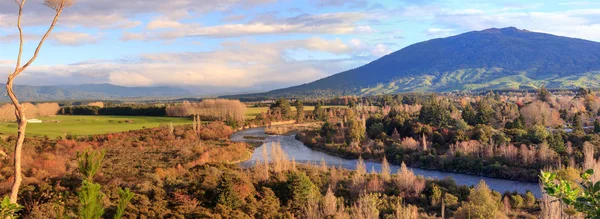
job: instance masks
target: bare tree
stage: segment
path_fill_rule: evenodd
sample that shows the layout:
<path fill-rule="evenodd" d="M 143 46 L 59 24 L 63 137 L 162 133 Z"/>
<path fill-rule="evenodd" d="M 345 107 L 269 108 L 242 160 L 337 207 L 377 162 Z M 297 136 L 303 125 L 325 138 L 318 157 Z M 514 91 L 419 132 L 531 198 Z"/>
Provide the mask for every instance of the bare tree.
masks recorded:
<path fill-rule="evenodd" d="M 17 27 L 19 31 L 19 49 L 16 66 L 14 72 L 9 75 L 6 86 L 7 93 L 15 107 L 15 114 L 18 127 L 17 140 L 15 144 L 14 157 L 14 181 L 11 189 L 10 200 L 11 203 L 17 203 L 18 194 L 22 179 L 21 170 L 21 163 L 22 149 L 26 131 L 27 122 L 25 108 L 22 106 L 13 90 L 13 85 L 15 78 L 29 67 L 37 58 L 43 44 L 50 34 L 57 22 L 64 8 L 71 6 L 73 4 L 73 0 L 44 0 L 45 5 L 56 11 L 53 21 L 46 32 L 39 42 L 32 57 L 22 66 L 21 63 L 24 42 L 23 31 L 21 25 L 21 21 L 24 6 L 27 0 L 15 0 L 15 2 L 18 6 L 19 9 L 17 23 Z"/>

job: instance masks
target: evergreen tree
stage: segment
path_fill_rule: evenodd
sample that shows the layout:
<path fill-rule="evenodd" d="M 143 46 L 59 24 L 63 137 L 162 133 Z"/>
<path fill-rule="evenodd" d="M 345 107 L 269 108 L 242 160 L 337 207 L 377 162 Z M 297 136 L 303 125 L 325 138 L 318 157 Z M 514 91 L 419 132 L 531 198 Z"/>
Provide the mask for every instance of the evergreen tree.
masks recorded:
<path fill-rule="evenodd" d="M 600 133 L 600 121 L 597 120 L 597 118 L 594 122 L 594 133 Z"/>
<path fill-rule="evenodd" d="M 295 104 L 296 110 L 296 119 L 297 123 L 300 123 L 304 121 L 304 106 L 302 101 L 301 100 L 297 100 Z"/>
<path fill-rule="evenodd" d="M 290 196 L 289 202 L 294 210 L 299 211 L 306 206 L 310 199 L 318 198 L 318 190 L 316 186 L 312 182 L 308 176 L 303 172 L 292 172 L 288 175 L 287 186 Z"/>
<path fill-rule="evenodd" d="M 273 112 L 279 111 L 284 118 L 288 118 L 290 116 L 291 112 L 291 108 L 290 104 L 288 100 L 284 98 L 279 98 L 275 103 L 270 106 L 270 110 Z"/>
<path fill-rule="evenodd" d="M 545 88 L 545 85 L 542 85 L 540 89 L 538 91 L 538 98 L 540 101 L 547 102 L 549 101 L 551 97 L 551 93 Z"/>
<path fill-rule="evenodd" d="M 484 124 L 489 125 L 491 124 L 494 117 L 494 110 L 488 100 L 480 100 L 477 104 L 477 109 L 476 120 L 477 124 Z"/>

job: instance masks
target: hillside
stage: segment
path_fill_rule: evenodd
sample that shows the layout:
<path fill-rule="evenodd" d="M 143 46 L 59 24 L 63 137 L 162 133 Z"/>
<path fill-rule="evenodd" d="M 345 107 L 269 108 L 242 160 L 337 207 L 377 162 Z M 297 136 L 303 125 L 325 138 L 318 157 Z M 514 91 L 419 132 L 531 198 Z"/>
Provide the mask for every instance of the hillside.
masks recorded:
<path fill-rule="evenodd" d="M 260 94 L 244 95 L 244 97 L 261 96 L 337 95 L 368 95 L 419 91 L 420 92 L 441 92 L 495 89 L 526 89 L 535 88 L 543 84 L 550 88 L 600 87 L 600 44 L 596 42 L 522 30 L 510 27 L 501 29 L 491 29 L 470 32 L 450 37 L 431 40 L 411 45 L 358 68 L 339 73 L 310 83 Z"/>
<path fill-rule="evenodd" d="M 108 84 L 83 84 L 81 85 L 69 85 L 39 86 L 15 85 L 15 91 L 20 100 L 25 101 L 39 101 L 62 100 L 100 100 L 117 99 L 142 97 L 146 98 L 151 97 L 180 97 L 189 96 L 190 94 L 187 90 L 173 87 L 127 87 Z M 10 101 L 4 90 L 0 101 Z"/>

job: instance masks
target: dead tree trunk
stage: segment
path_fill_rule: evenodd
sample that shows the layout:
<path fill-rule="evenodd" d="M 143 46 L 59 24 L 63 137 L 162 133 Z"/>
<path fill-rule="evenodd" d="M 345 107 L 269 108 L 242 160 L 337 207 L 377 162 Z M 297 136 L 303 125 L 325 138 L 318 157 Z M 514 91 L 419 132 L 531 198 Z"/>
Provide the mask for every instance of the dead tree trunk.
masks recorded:
<path fill-rule="evenodd" d="M 22 179 L 22 172 L 21 168 L 22 156 L 22 149 L 26 131 L 27 121 L 24 109 L 14 92 L 13 87 L 15 78 L 32 64 L 37 58 L 44 42 L 52 31 L 57 22 L 59 17 L 62 12 L 63 8 L 71 5 L 70 0 L 45 0 L 45 4 L 56 11 L 56 13 L 52 22 L 48 29 L 38 44 L 36 49 L 32 57 L 25 65 L 21 66 L 21 61 L 24 41 L 22 28 L 21 27 L 21 19 L 23 14 L 23 10 L 26 0 L 15 0 L 19 8 L 17 27 L 19 31 L 19 53 L 18 53 L 16 66 L 14 72 L 8 76 L 6 87 L 7 93 L 11 100 L 15 108 L 15 115 L 18 126 L 17 139 L 14 149 L 14 177 L 10 195 L 10 203 L 17 203 L 18 195 Z"/>

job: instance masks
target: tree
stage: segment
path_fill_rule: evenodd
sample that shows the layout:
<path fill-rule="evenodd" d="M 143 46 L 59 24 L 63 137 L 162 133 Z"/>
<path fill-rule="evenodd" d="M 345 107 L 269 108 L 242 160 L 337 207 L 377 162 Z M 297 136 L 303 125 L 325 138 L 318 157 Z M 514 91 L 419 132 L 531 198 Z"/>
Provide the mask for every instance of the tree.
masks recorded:
<path fill-rule="evenodd" d="M 119 201 L 117 207 L 116 213 L 114 217 L 114 219 L 121 219 L 127 207 L 134 195 L 135 194 L 128 189 L 130 188 L 128 188 L 124 190 L 120 188 L 118 190 L 119 197 Z"/>
<path fill-rule="evenodd" d="M 477 111 L 476 118 L 477 124 L 485 124 L 490 125 L 492 124 L 492 120 L 494 117 L 494 112 L 495 112 L 488 100 L 484 99 L 481 99 L 477 104 Z"/>
<path fill-rule="evenodd" d="M 262 199 L 260 201 L 258 205 L 259 205 L 257 213 L 257 218 L 274 218 L 277 216 L 279 209 L 280 205 L 280 201 L 279 200 L 275 194 L 270 188 L 266 187 L 262 187 L 262 196 L 261 194 Z"/>
<path fill-rule="evenodd" d="M 420 111 L 419 120 L 424 123 L 437 127 L 448 127 L 451 123 L 452 119 L 451 114 L 451 108 L 450 104 L 446 101 L 442 100 L 437 100 L 436 96 L 431 96 L 423 105 Z"/>
<path fill-rule="evenodd" d="M 318 192 L 317 188 L 312 182 L 309 178 L 304 172 L 291 172 L 288 177 L 287 185 L 288 187 L 289 193 L 291 196 L 290 200 L 293 208 L 299 210 L 306 206 L 310 199 L 314 199 L 317 198 Z"/>
<path fill-rule="evenodd" d="M 320 101 L 317 101 L 317 102 L 314 108 L 313 112 L 313 116 L 314 116 L 316 120 L 324 120 L 326 119 L 324 113 L 325 115 L 323 108 L 322 110 L 322 105 Z"/>
<path fill-rule="evenodd" d="M 551 97 L 551 93 L 545 88 L 545 85 L 542 85 L 538 91 L 538 98 L 540 101 L 547 102 L 549 101 Z"/>
<path fill-rule="evenodd" d="M 296 110 L 296 119 L 297 123 L 301 123 L 304 119 L 304 106 L 302 101 L 301 100 L 297 100 L 295 104 Z"/>
<path fill-rule="evenodd" d="M 83 178 L 82 185 L 77 194 L 79 199 L 78 213 L 81 218 L 88 219 L 97 219 L 101 218 L 105 211 L 103 203 L 104 194 L 102 193 L 100 184 L 94 182 L 94 175 L 98 172 L 105 154 L 105 152 L 85 150 L 83 153 L 77 153 L 78 170 L 82 174 Z"/>
<path fill-rule="evenodd" d="M 468 201 L 461 206 L 455 213 L 455 218 L 499 218 L 497 217 L 503 213 L 500 211 L 501 207 L 500 197 L 496 197 L 493 193 L 488 187 L 486 183 L 482 180 L 474 189 L 472 189 L 467 199 Z"/>
<path fill-rule="evenodd" d="M 55 10 L 54 18 L 48 29 L 39 42 L 32 57 L 23 65 L 21 65 L 23 50 L 24 39 L 23 32 L 21 25 L 21 21 L 23 13 L 24 6 L 27 0 L 15 0 L 19 9 L 17 21 L 17 27 L 19 31 L 19 49 L 16 66 L 13 72 L 8 77 L 6 88 L 8 95 L 15 108 L 15 112 L 17 124 L 17 140 L 15 144 L 14 155 L 14 180 L 11 188 L 10 201 L 12 203 L 17 203 L 17 200 L 22 179 L 21 170 L 22 149 L 26 131 L 27 121 L 24 107 L 22 106 L 13 89 L 14 82 L 17 76 L 26 70 L 37 58 L 45 41 L 53 30 L 64 8 L 69 7 L 73 4 L 73 0 L 44 0 L 45 5 Z"/>
<path fill-rule="evenodd" d="M 327 143 L 333 143 L 333 138 L 335 134 L 336 130 L 336 129 L 333 124 L 329 122 L 325 122 L 322 126 L 321 128 L 320 135 L 323 137 L 325 137 Z"/>
<path fill-rule="evenodd" d="M 466 103 L 469 104 L 465 107 L 464 108 L 462 112 L 462 117 L 468 125 L 474 126 L 478 123 L 477 122 L 476 112 L 471 105 L 471 104 Z"/>
<path fill-rule="evenodd" d="M 600 133 L 600 121 L 597 120 L 597 118 L 594 122 L 594 133 Z"/>
<path fill-rule="evenodd" d="M 279 98 L 275 103 L 270 106 L 270 110 L 274 112 L 279 111 L 283 117 L 288 118 L 286 117 L 290 116 L 291 111 L 291 107 L 289 102 L 288 100 L 284 98 Z"/>
<path fill-rule="evenodd" d="M 353 118 L 350 118 L 349 122 L 348 123 L 348 131 L 347 135 L 348 139 L 347 138 L 348 143 L 350 143 L 354 142 L 358 143 L 362 142 L 363 138 L 364 138 L 365 128 L 360 122 Z"/>

